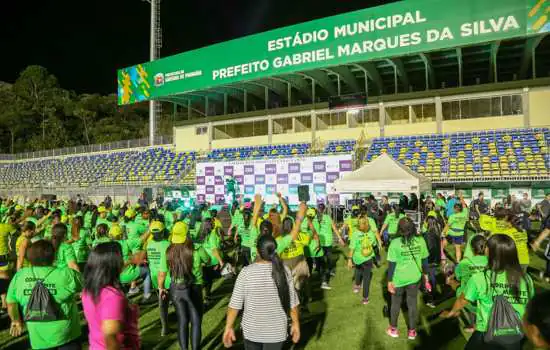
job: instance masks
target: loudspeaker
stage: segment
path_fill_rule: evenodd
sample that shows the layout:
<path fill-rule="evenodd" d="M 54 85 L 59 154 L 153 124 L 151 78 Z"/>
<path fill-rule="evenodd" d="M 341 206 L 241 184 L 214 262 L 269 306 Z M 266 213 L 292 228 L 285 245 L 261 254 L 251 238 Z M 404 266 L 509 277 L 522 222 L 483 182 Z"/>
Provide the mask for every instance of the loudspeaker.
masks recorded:
<path fill-rule="evenodd" d="M 306 203 L 310 201 L 309 186 L 307 185 L 301 185 L 299 186 L 298 187 L 298 197 L 300 202 L 306 202 Z"/>

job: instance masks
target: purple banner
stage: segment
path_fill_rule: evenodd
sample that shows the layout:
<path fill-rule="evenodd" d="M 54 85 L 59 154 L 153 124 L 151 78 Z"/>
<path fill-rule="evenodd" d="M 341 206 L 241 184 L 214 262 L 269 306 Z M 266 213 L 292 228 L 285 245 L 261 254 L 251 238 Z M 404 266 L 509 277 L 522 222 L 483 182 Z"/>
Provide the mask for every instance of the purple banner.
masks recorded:
<path fill-rule="evenodd" d="M 203 194 L 197 194 L 197 201 L 200 203 L 204 203 L 205 201 L 205 195 Z"/>
<path fill-rule="evenodd" d="M 233 166 L 224 166 L 224 175 L 227 176 L 233 176 L 234 170 Z"/>
<path fill-rule="evenodd" d="M 266 175 L 271 174 L 276 174 L 277 172 L 276 164 L 265 164 L 265 173 Z"/>
<path fill-rule="evenodd" d="M 277 184 L 288 184 L 288 174 L 278 174 L 277 177 Z"/>
<path fill-rule="evenodd" d="M 197 177 L 196 180 L 197 185 L 204 185 L 205 183 L 205 177 L 203 176 L 199 176 L 201 177 Z"/>
<path fill-rule="evenodd" d="M 276 185 L 266 185 L 266 194 L 275 194 L 276 192 Z"/>
<path fill-rule="evenodd" d="M 328 172 L 326 175 L 326 182 L 328 183 L 332 183 L 338 179 L 339 179 L 339 173 L 337 172 Z"/>
<path fill-rule="evenodd" d="M 304 173 L 302 174 L 301 175 L 301 183 L 303 184 L 308 183 L 312 183 L 313 181 L 313 174 L 309 173 Z"/>
<path fill-rule="evenodd" d="M 289 164 L 288 165 L 288 173 L 300 173 L 300 163 L 291 163 Z"/>
<path fill-rule="evenodd" d="M 234 178 L 237 183 L 239 184 L 243 184 L 244 182 L 244 176 L 242 175 L 236 175 Z"/>
<path fill-rule="evenodd" d="M 223 177 L 221 176 L 215 176 L 215 185 L 223 185 L 224 183 Z"/>
<path fill-rule="evenodd" d="M 223 195 L 216 195 L 215 198 L 215 203 L 217 204 L 221 204 L 225 202 L 225 196 Z"/>
<path fill-rule="evenodd" d="M 255 165 L 244 165 L 244 174 L 247 175 L 253 175 L 255 173 L 254 166 Z"/>
<path fill-rule="evenodd" d="M 339 164 L 340 166 L 340 172 L 349 171 L 353 170 L 352 169 L 352 164 L 351 160 L 340 160 Z"/>
<path fill-rule="evenodd" d="M 214 176 L 214 167 L 205 167 L 205 176 Z"/>
<path fill-rule="evenodd" d="M 313 171 L 316 172 L 325 172 L 326 170 L 326 162 L 324 161 L 321 161 L 317 162 L 313 162 Z"/>
<path fill-rule="evenodd" d="M 206 194 L 214 194 L 215 192 L 215 186 L 209 185 L 208 184 L 205 188 L 206 190 Z"/>
<path fill-rule="evenodd" d="M 255 184 L 257 185 L 261 184 L 265 184 L 265 176 L 263 175 L 255 175 Z"/>

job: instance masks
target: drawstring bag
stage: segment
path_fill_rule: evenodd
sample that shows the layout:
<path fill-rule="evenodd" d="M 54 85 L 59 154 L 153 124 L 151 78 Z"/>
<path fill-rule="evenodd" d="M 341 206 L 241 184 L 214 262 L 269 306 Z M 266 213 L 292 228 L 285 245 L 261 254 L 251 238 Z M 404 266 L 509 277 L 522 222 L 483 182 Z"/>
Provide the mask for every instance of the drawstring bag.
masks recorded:
<path fill-rule="evenodd" d="M 497 295 L 493 297 L 494 301 L 489 319 L 487 331 L 484 337 L 484 341 L 488 344 L 504 346 L 512 344 L 518 344 L 523 339 L 524 335 L 522 329 L 522 322 L 517 313 L 510 303 L 504 295 Z M 496 277 L 493 275 L 493 284 Z"/>
<path fill-rule="evenodd" d="M 58 311 L 59 309 L 57 304 L 53 298 L 50 292 L 46 287 L 44 283 L 46 279 L 54 269 L 52 268 L 44 278 L 36 281 L 36 283 L 32 290 L 24 315 L 24 321 L 41 322 L 58 321 Z"/>

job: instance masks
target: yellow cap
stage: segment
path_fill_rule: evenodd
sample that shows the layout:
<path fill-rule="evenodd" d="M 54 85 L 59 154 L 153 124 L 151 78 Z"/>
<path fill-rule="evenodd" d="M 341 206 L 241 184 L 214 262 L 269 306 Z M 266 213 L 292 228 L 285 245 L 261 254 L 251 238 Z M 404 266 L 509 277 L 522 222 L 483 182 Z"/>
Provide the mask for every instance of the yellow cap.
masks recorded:
<path fill-rule="evenodd" d="M 359 206 L 357 205 L 353 205 L 351 209 L 354 210 L 360 210 Z"/>
<path fill-rule="evenodd" d="M 109 233 L 110 237 L 114 239 L 118 239 L 122 237 L 123 233 L 123 231 L 122 227 L 116 224 L 110 228 Z"/>
<path fill-rule="evenodd" d="M 100 214 L 105 212 L 108 210 L 103 206 L 99 206 L 97 209 L 98 213 L 100 213 Z"/>
<path fill-rule="evenodd" d="M 313 208 L 308 208 L 306 212 L 306 216 L 311 217 L 315 216 L 316 214 L 316 210 Z"/>
<path fill-rule="evenodd" d="M 130 208 L 125 211 L 125 216 L 128 218 L 133 218 L 137 215 L 136 211 L 132 208 Z"/>
<path fill-rule="evenodd" d="M 60 222 L 66 224 L 68 221 L 68 216 L 64 215 L 62 216 L 61 217 Z"/>
<path fill-rule="evenodd" d="M 150 232 L 159 232 L 164 230 L 164 228 L 165 228 L 163 223 L 159 221 L 153 221 L 150 225 L 150 229 L 149 227 Z"/>
<path fill-rule="evenodd" d="M 175 244 L 180 244 L 185 243 L 187 239 L 188 227 L 186 223 L 182 222 L 177 222 L 174 226 L 172 230 L 171 242 Z"/>
<path fill-rule="evenodd" d="M 16 211 L 23 210 L 23 206 L 19 205 L 16 205 L 15 208 Z"/>

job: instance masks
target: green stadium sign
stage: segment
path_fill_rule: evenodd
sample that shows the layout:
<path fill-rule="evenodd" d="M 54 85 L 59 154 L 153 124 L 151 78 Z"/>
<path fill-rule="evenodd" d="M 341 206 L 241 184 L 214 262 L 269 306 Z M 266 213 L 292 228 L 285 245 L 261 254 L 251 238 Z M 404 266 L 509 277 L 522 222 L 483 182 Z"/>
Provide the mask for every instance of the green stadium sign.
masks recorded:
<path fill-rule="evenodd" d="M 409 0 L 321 19 L 278 29 L 222 43 L 119 70 L 118 75 L 118 101 L 121 105 L 225 85 L 237 82 L 339 65 L 412 54 L 531 35 L 550 31 L 548 7 L 544 0 Z"/>

